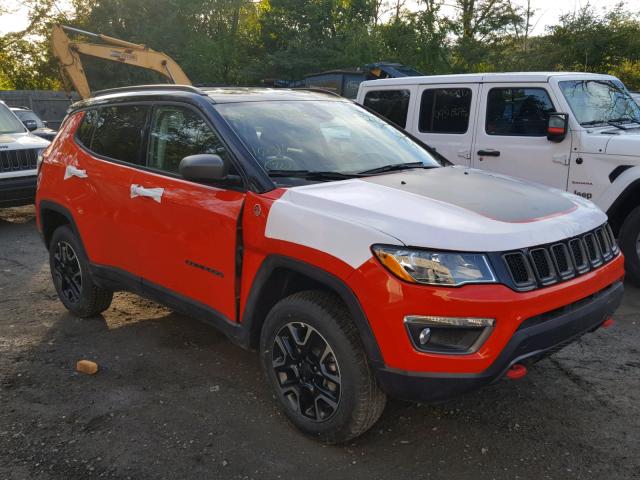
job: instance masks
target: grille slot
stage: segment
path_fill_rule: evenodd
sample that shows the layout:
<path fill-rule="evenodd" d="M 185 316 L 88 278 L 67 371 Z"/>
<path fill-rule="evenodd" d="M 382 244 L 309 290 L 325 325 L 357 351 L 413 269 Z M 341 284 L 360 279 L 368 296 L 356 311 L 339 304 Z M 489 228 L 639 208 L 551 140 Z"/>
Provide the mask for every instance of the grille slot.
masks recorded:
<path fill-rule="evenodd" d="M 604 259 L 605 261 L 610 259 L 612 255 L 611 246 L 609 238 L 607 233 L 606 233 L 604 228 L 600 228 L 595 231 L 595 236 L 597 240 Z"/>
<path fill-rule="evenodd" d="M 569 253 L 568 248 L 565 244 L 556 244 L 551 247 L 552 258 L 557 271 L 559 275 L 562 279 L 566 279 L 572 277 L 574 274 L 574 267 L 571 261 Z"/>
<path fill-rule="evenodd" d="M 618 254 L 619 249 L 616 241 L 615 236 L 610 225 L 608 223 L 605 228 L 605 230 L 609 237 L 612 249 L 613 256 L 614 255 Z"/>
<path fill-rule="evenodd" d="M 602 260 L 598 246 L 595 237 L 593 233 L 589 233 L 584 236 L 584 242 L 586 246 L 587 255 L 592 266 L 594 267 L 598 266 L 602 264 Z"/>
<path fill-rule="evenodd" d="M 19 150 L 7 150 L 0 151 L 0 172 L 9 172 L 35 169 L 37 166 L 37 161 L 38 149 L 21 149 Z"/>
<path fill-rule="evenodd" d="M 606 224 L 583 235 L 550 245 L 544 245 L 506 253 L 502 255 L 507 269 L 517 290 L 529 290 L 533 288 L 546 286 L 560 281 L 564 281 L 592 270 L 613 259 L 619 252 L 610 225 Z"/>
<path fill-rule="evenodd" d="M 520 252 L 515 252 L 504 255 L 504 259 L 507 265 L 510 274 L 514 282 L 518 287 L 523 288 L 534 285 L 535 283 L 532 273 L 527 260 L 524 254 Z"/>
<path fill-rule="evenodd" d="M 569 241 L 569 246 L 571 250 L 572 258 L 576 269 L 578 273 L 583 273 L 589 270 L 589 264 L 587 258 L 585 248 L 583 243 L 580 239 L 576 238 Z"/>
<path fill-rule="evenodd" d="M 544 284 L 554 283 L 556 280 L 556 275 L 551 263 L 551 259 L 548 252 L 545 248 L 538 248 L 530 250 L 530 255 L 534 270 L 539 281 Z"/>

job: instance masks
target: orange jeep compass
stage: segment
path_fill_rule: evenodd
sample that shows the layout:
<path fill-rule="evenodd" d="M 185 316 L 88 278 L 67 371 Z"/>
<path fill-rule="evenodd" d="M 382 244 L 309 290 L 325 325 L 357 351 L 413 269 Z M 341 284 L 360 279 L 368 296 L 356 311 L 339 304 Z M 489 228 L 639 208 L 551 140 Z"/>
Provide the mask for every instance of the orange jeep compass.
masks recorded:
<path fill-rule="evenodd" d="M 133 291 L 216 326 L 237 344 L 260 351 L 265 375 L 283 412 L 300 430 L 329 442 L 344 441 L 364 433 L 381 416 L 387 395 L 422 401 L 443 400 L 504 378 L 522 376 L 533 363 L 586 333 L 608 325 L 623 296 L 623 259 L 603 213 L 586 198 L 478 170 L 453 166 L 428 147 L 380 117 L 346 99 L 321 91 L 226 88 L 206 89 L 165 85 L 108 90 L 73 105 L 53 144 L 44 152 L 38 171 L 37 206 L 39 230 L 49 251 L 53 283 L 64 306 L 78 317 L 95 316 L 109 307 L 114 290 Z"/>

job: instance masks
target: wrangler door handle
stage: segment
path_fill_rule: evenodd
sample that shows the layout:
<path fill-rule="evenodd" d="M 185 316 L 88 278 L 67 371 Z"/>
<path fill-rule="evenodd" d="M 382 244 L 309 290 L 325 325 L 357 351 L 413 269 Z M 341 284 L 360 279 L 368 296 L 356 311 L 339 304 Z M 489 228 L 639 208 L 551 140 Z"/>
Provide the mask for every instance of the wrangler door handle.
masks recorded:
<path fill-rule="evenodd" d="M 151 198 L 158 203 L 161 203 L 161 199 L 165 188 L 146 188 L 136 184 L 132 184 L 130 190 L 130 194 L 132 199 L 136 197 L 147 197 Z"/>
<path fill-rule="evenodd" d="M 500 151 L 495 150 L 491 149 L 488 149 L 484 150 L 480 150 L 476 153 L 480 156 L 484 156 L 499 157 L 500 155 Z"/>
<path fill-rule="evenodd" d="M 82 178 L 86 178 L 89 176 L 86 172 L 86 170 L 78 169 L 77 167 L 70 165 L 68 165 L 65 170 L 64 179 L 65 180 L 67 180 L 72 177 Z"/>

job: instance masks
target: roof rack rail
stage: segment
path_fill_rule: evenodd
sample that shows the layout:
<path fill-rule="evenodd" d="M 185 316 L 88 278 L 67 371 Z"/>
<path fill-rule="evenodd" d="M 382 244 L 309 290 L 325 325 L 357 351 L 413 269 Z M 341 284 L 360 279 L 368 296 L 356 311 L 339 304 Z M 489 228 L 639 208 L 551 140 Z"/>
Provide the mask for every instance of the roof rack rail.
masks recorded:
<path fill-rule="evenodd" d="M 331 95 L 342 98 L 345 98 L 340 95 L 334 91 L 328 89 L 316 87 L 293 87 L 292 90 L 303 90 L 312 92 L 323 93 Z"/>
<path fill-rule="evenodd" d="M 181 91 L 195 93 L 201 95 L 207 95 L 204 91 L 196 87 L 188 85 L 164 84 L 152 84 L 148 85 L 129 86 L 100 90 L 92 93 L 92 97 L 97 97 L 115 93 L 122 93 L 136 91 L 156 91 L 160 90 Z"/>

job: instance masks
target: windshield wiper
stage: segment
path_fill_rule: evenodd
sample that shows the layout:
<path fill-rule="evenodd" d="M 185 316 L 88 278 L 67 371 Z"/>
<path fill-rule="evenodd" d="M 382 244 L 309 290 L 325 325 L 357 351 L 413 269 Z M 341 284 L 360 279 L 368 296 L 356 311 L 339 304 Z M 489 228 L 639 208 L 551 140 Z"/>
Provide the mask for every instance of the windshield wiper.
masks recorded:
<path fill-rule="evenodd" d="M 620 117 L 612 119 L 609 119 L 608 122 L 609 124 L 616 123 L 623 124 L 634 123 L 640 125 L 640 121 L 635 119 L 635 118 L 628 116 L 623 116 L 625 117 Z"/>
<path fill-rule="evenodd" d="M 321 171 L 299 170 L 273 169 L 275 170 L 267 170 L 270 177 L 281 177 L 302 178 L 312 180 L 343 180 L 358 177 L 358 174 L 348 174 L 331 171 Z"/>
<path fill-rule="evenodd" d="M 436 168 L 427 166 L 422 162 L 411 162 L 409 163 L 391 164 L 359 172 L 357 174 L 364 175 L 389 172 L 417 168 Z"/>
<path fill-rule="evenodd" d="M 582 126 L 592 126 L 601 124 L 602 125 L 606 124 L 606 121 L 604 120 L 594 120 L 590 121 L 582 122 L 579 124 Z"/>

